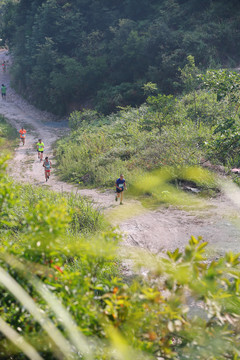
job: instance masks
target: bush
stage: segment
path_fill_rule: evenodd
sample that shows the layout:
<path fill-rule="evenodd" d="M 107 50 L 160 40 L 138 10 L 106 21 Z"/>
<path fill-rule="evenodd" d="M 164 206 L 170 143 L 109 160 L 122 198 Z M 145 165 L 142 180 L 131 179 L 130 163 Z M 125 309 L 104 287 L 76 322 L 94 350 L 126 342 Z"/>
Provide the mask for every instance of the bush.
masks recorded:
<path fill-rule="evenodd" d="M 139 106 L 144 100 L 144 94 L 142 88 L 143 82 L 136 83 L 130 84 L 132 83 L 124 83 L 124 81 L 121 85 L 111 86 L 108 84 L 102 89 L 98 91 L 95 101 L 95 106 L 97 110 L 105 114 L 108 114 L 115 111 L 118 107 L 131 106 Z"/>
<path fill-rule="evenodd" d="M 8 180 L 4 174 L 4 160 L 0 172 L 0 208 L 5 214 L 5 222 L 1 214 L 0 281 L 1 285 L 0 304 L 2 311 L 0 322 L 1 340 L 0 357 L 19 360 L 26 357 L 41 358 L 52 360 L 58 358 L 109 359 L 154 359 L 160 357 L 181 360 L 186 359 L 239 359 L 239 285 L 240 269 L 239 256 L 229 253 L 219 260 L 207 261 L 205 254 L 206 243 L 192 236 L 183 253 L 177 250 L 160 256 L 147 253 L 141 250 L 128 249 L 128 259 L 132 259 L 140 270 L 143 266 L 147 270 L 144 278 L 141 274 L 132 280 L 125 281 L 120 278 L 119 259 L 117 255 L 119 235 L 109 231 L 93 236 L 83 237 L 77 230 L 73 235 L 77 213 L 75 207 L 79 202 L 72 197 L 64 202 L 57 194 L 47 193 L 47 206 L 41 191 L 33 192 L 30 187 L 22 191 L 23 197 L 19 197 L 17 189 Z M 21 225 L 14 229 L 12 221 L 21 219 Z M 18 209 L 22 210 L 19 216 Z"/>
<path fill-rule="evenodd" d="M 59 172 L 62 179 L 90 186 L 112 186 L 121 171 L 129 179 L 142 172 L 149 171 L 164 166 L 190 166 L 199 164 L 201 157 L 204 156 L 205 142 L 209 140 L 211 133 L 211 128 L 206 125 L 216 120 L 212 118 L 198 126 L 188 117 L 188 109 L 192 108 L 191 102 L 186 108 L 184 102 L 188 100 L 188 95 L 178 102 L 170 97 L 162 96 L 148 98 L 149 106 L 143 105 L 139 109 L 127 108 L 122 110 L 118 113 L 103 117 L 92 111 L 74 112 L 71 117 L 71 123 L 74 128 L 71 134 L 58 142 L 56 154 Z M 214 104 L 213 100 L 210 101 L 209 108 Z M 170 105 L 164 104 L 170 100 Z"/>
<path fill-rule="evenodd" d="M 79 128 L 83 128 L 91 124 L 95 124 L 96 125 L 100 120 L 100 116 L 97 112 L 97 111 L 85 109 L 81 112 L 77 111 L 75 111 L 70 115 L 69 120 L 69 125 L 71 129 L 76 130 Z"/>
<path fill-rule="evenodd" d="M 15 147 L 16 143 L 16 139 L 18 134 L 16 129 L 9 125 L 5 119 L 4 116 L 0 115 L 0 148 L 3 152 L 3 150 L 7 150 L 9 152 L 10 149 Z"/>
<path fill-rule="evenodd" d="M 40 188 L 36 188 L 30 185 L 21 185 L 13 184 L 14 190 L 14 194 L 15 204 L 12 211 L 15 215 L 15 222 L 14 231 L 18 231 L 24 228 L 27 214 L 33 212 L 41 203 L 41 208 L 37 209 L 40 214 L 42 211 L 42 207 L 46 207 L 48 210 L 48 204 L 52 204 L 56 207 L 61 207 L 63 203 L 67 210 L 67 216 L 70 216 L 67 229 L 72 232 L 79 232 L 83 233 L 92 232 L 99 230 L 106 225 L 102 216 L 99 211 L 93 208 L 90 201 L 82 198 L 80 195 L 74 194 L 62 194 L 56 193 L 47 189 Z M 49 215 L 53 211 L 49 207 Z M 28 224 L 31 220 L 27 220 Z"/>

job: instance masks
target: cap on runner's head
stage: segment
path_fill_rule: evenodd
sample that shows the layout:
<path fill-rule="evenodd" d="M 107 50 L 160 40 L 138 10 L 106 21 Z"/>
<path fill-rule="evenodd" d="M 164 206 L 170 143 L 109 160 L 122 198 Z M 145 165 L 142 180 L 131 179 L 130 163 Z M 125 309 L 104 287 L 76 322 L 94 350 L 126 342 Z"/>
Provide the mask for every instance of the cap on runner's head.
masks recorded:
<path fill-rule="evenodd" d="M 120 177 L 124 177 L 124 175 L 122 174 L 120 174 Z"/>

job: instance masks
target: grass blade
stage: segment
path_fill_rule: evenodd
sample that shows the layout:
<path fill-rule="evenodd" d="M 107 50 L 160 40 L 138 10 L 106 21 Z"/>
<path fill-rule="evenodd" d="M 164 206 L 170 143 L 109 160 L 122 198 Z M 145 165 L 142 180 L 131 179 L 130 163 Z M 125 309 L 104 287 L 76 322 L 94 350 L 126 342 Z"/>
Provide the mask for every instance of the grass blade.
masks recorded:
<path fill-rule="evenodd" d="M 70 359 L 74 358 L 74 354 L 69 342 L 65 339 L 61 333 L 50 320 L 46 315 L 42 313 L 40 309 L 33 300 L 21 286 L 0 266 L 0 283 L 23 305 L 48 334 L 52 341 L 56 344 L 58 348 L 64 355 L 66 359 Z"/>
<path fill-rule="evenodd" d="M 0 319 L 0 332 L 7 338 L 17 347 L 30 359 L 33 360 L 43 360 L 43 359 L 33 347 L 21 336 L 12 328 L 1 318 Z"/>
<path fill-rule="evenodd" d="M 61 320 L 61 325 L 65 328 L 68 333 L 69 338 L 77 350 L 79 352 L 85 356 L 85 358 L 90 360 L 94 357 L 92 355 L 86 339 L 81 333 L 78 328 L 72 317 L 60 302 L 58 298 L 39 280 L 30 272 L 26 272 L 26 267 L 21 263 L 17 259 L 10 255 L 6 255 L 4 258 L 7 263 L 12 267 L 23 273 L 23 274 L 34 287 L 41 297 L 46 301 L 53 311 L 58 319 Z"/>

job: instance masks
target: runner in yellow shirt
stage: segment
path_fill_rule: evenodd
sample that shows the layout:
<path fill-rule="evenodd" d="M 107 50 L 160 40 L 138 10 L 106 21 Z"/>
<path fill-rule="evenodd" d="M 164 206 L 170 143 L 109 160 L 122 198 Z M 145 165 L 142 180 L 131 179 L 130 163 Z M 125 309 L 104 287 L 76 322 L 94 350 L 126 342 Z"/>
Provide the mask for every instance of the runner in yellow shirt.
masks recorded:
<path fill-rule="evenodd" d="M 38 158 L 40 159 L 40 163 L 43 159 L 44 143 L 43 144 L 42 139 L 39 139 L 38 143 L 37 144 Z"/>

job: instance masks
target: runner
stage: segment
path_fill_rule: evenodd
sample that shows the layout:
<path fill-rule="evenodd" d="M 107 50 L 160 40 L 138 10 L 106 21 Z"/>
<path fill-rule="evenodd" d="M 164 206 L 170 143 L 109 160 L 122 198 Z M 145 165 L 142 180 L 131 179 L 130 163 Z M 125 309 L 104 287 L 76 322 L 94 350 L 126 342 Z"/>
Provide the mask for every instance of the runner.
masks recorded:
<path fill-rule="evenodd" d="M 120 196 L 120 205 L 123 205 L 123 195 L 124 187 L 126 191 L 127 190 L 125 180 L 122 174 L 120 174 L 120 178 L 116 180 L 115 187 L 116 185 L 116 193 L 117 193 L 115 198 L 116 202 Z"/>
<path fill-rule="evenodd" d="M 2 66 L 3 72 L 6 72 L 6 61 L 3 61 Z"/>
<path fill-rule="evenodd" d="M 48 160 L 48 157 L 45 157 L 45 159 L 43 163 L 43 167 L 45 168 L 45 176 L 46 182 L 47 182 L 50 176 L 51 163 L 52 162 Z"/>
<path fill-rule="evenodd" d="M 2 99 L 5 99 L 6 101 L 6 91 L 7 89 L 5 85 L 3 83 L 1 89 Z"/>
<path fill-rule="evenodd" d="M 20 131 L 19 130 L 20 136 L 20 138 L 24 146 L 25 142 L 26 134 L 26 130 L 22 127 Z"/>
<path fill-rule="evenodd" d="M 40 163 L 43 159 L 44 143 L 43 144 L 42 139 L 39 139 L 37 144 L 38 158 L 40 159 Z"/>

